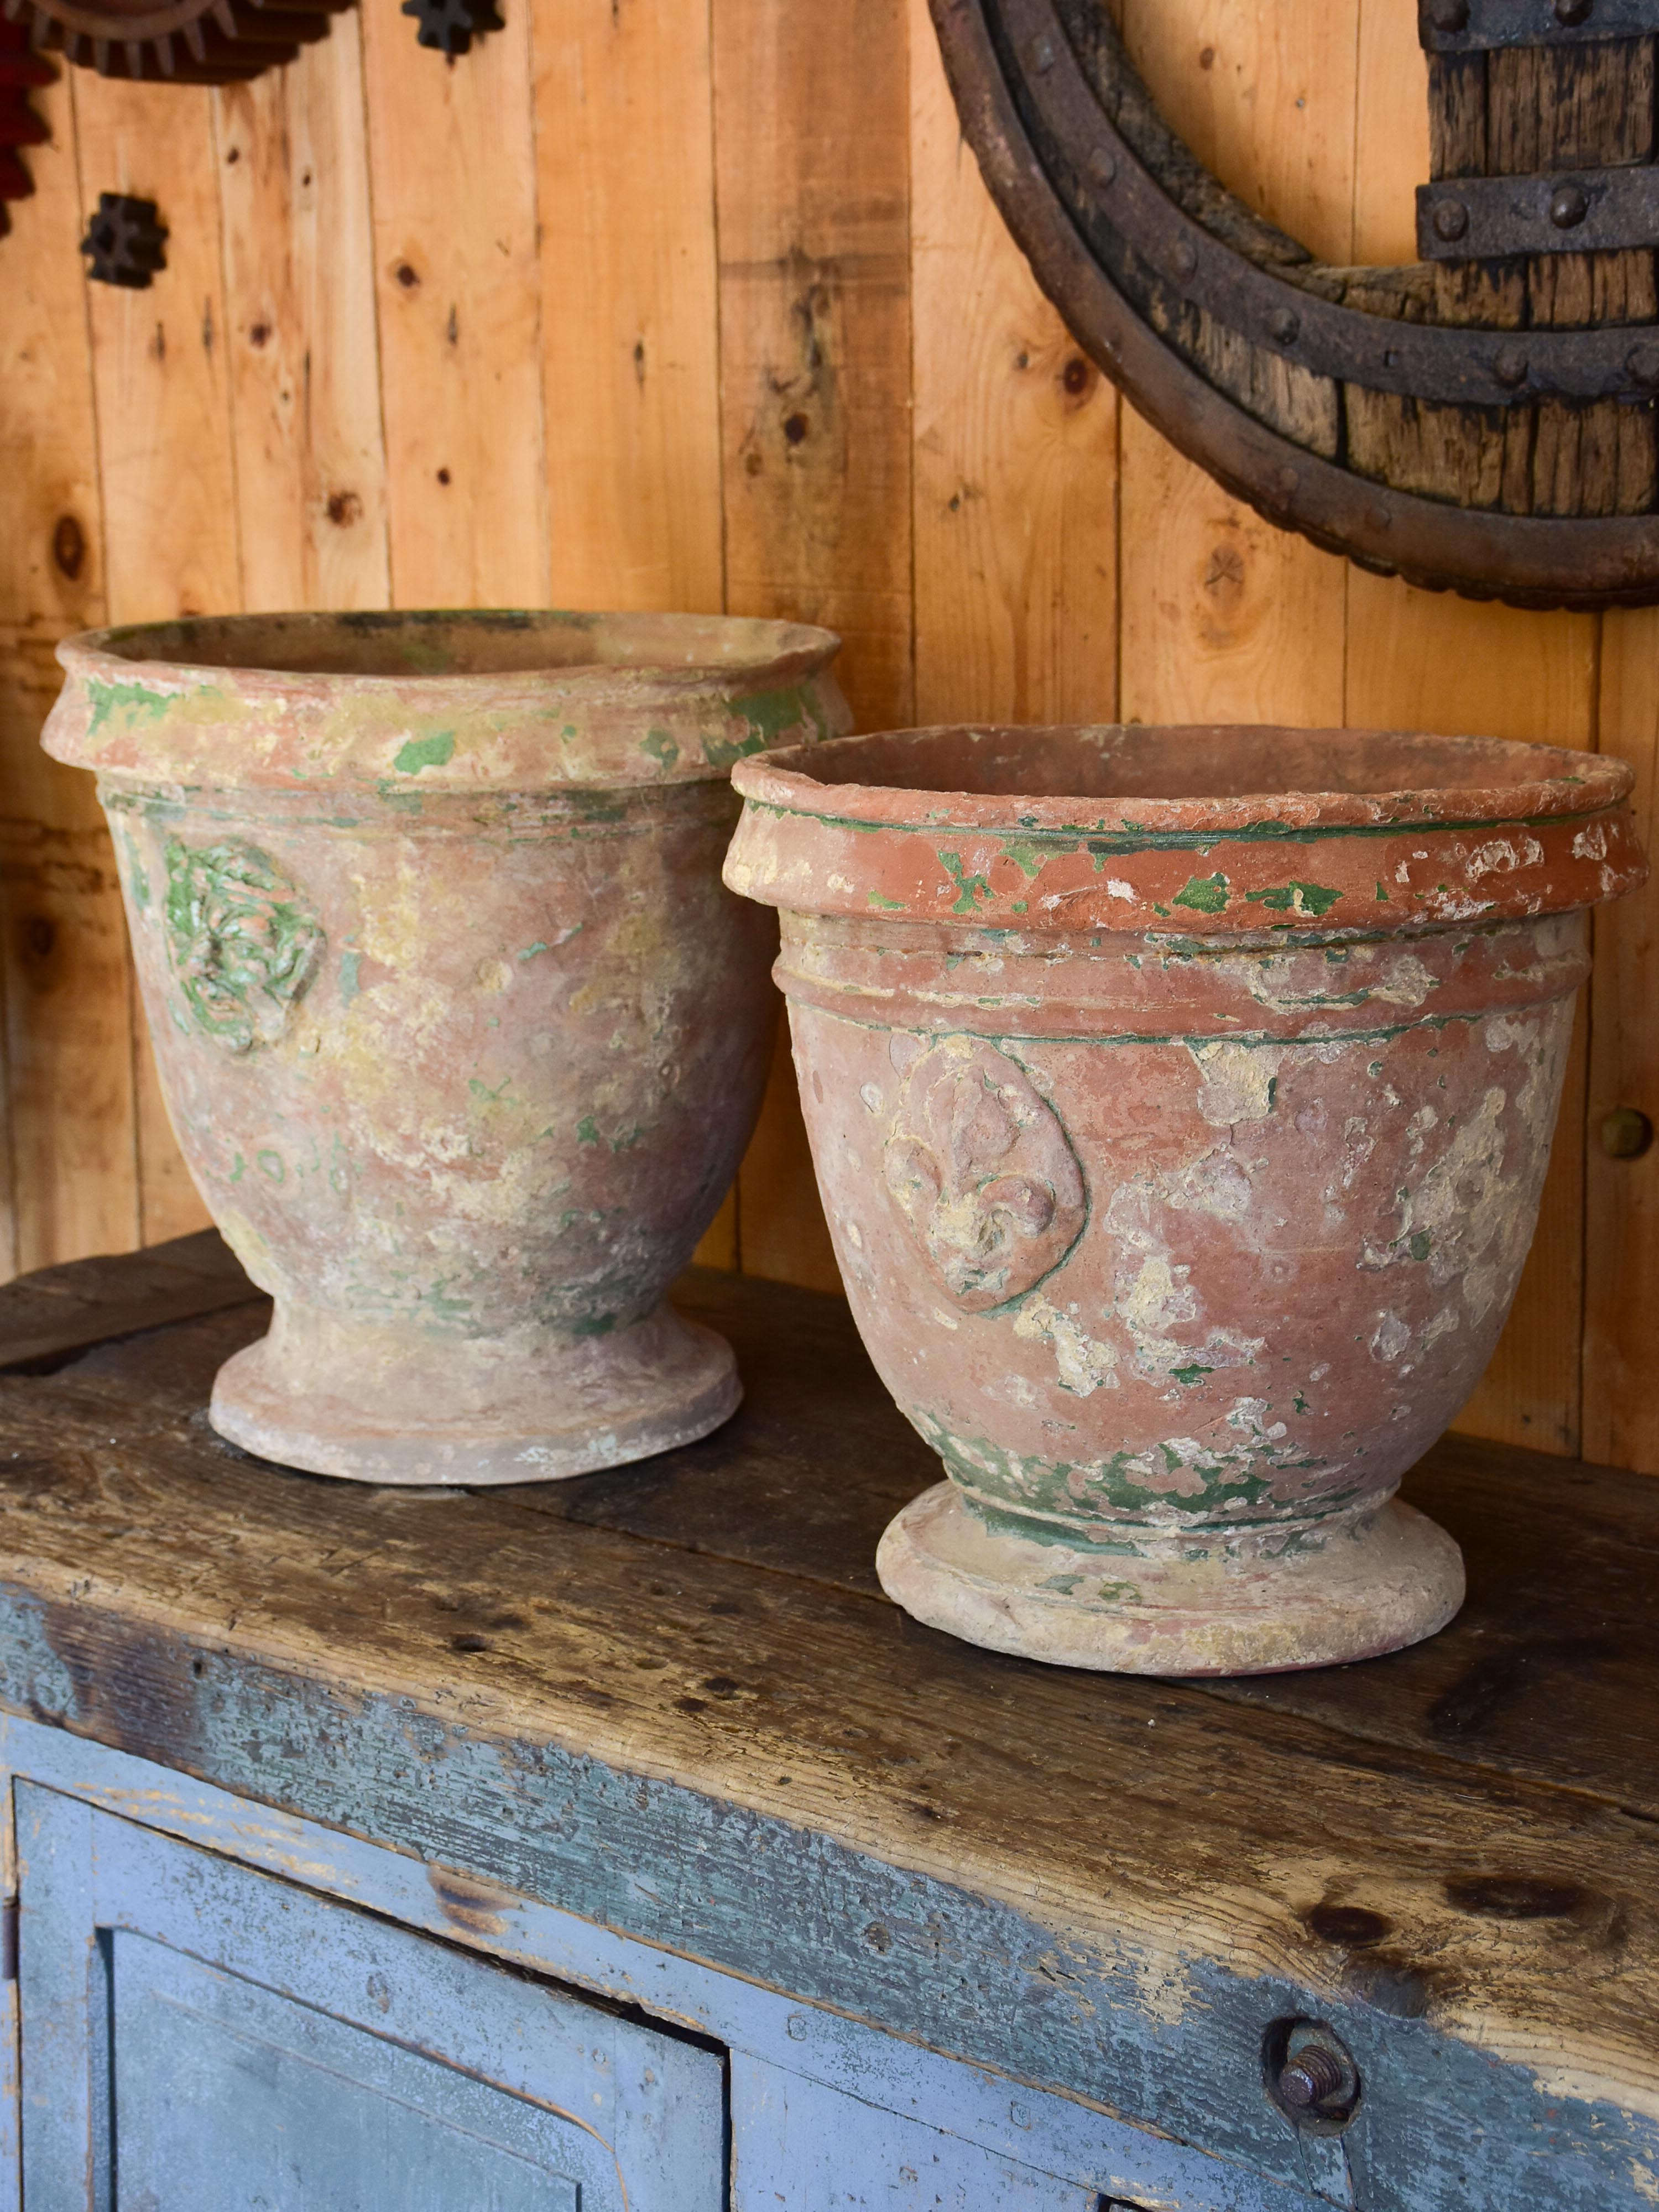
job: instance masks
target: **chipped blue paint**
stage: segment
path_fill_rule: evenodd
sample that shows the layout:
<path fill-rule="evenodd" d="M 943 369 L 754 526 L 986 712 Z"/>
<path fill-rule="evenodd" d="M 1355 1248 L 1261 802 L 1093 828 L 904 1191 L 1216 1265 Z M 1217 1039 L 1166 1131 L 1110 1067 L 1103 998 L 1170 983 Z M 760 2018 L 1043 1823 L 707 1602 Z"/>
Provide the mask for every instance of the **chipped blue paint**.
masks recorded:
<path fill-rule="evenodd" d="M 728 2021 L 757 1992 L 777 1991 L 805 2047 L 823 2008 L 854 2016 L 822 2033 L 852 2033 L 859 2021 L 903 2038 L 921 2033 L 950 2057 L 1114 2108 L 1120 2121 L 1091 2112 L 1087 2122 L 1121 2146 L 1136 2122 L 1177 2138 L 1173 2147 L 1141 2137 L 1148 2167 L 1163 2154 L 1187 2159 L 1181 2190 L 1166 2185 L 1156 2201 L 1191 2212 L 1299 2203 L 1309 2179 L 1301 2142 L 1260 2094 L 1260 2035 L 1269 2019 L 1312 2014 L 1328 2021 L 1389 2095 L 1369 2100 L 1343 2141 L 1358 2205 L 1379 2212 L 1630 2212 L 1632 2170 L 1659 2171 L 1659 2125 L 1607 2103 L 1540 2091 L 1524 2067 L 1497 2060 L 1378 1994 L 1232 1972 L 1224 1956 L 1191 1960 L 1179 2012 L 1141 1979 L 1133 1950 L 1082 1929 L 1063 1934 L 1021 1905 L 867 1856 L 826 1835 L 675 1783 L 629 1773 L 557 1742 L 487 1734 L 484 1717 L 446 1719 L 405 1698 L 342 1690 L 239 1653 L 158 1634 L 130 1656 L 149 1686 L 131 1710 L 166 1717 L 183 1762 L 219 1787 L 390 1844 L 400 1856 L 333 1836 L 329 1849 L 351 1852 L 357 1902 L 404 1913 L 433 1861 L 509 1893 L 490 1945 L 555 1972 L 509 1900 L 538 1899 L 589 1924 L 670 1954 L 654 1985 L 665 2010 L 687 1975 L 740 1976 L 751 1992 L 730 1996 Z M 73 1605 L 52 1622 L 32 1596 L 0 1589 L 0 1698 L 86 1734 L 125 1724 L 86 1668 L 39 1662 L 78 1630 Z M 15 1721 L 5 1730 L 14 1759 L 60 1789 L 115 1755 Z M 957 2132 L 985 2076 L 944 2065 L 960 2088 L 933 2108 Z M 271 1817 L 242 1815 L 217 1831 L 252 1851 L 271 1837 Z M 122 1808 L 152 1820 L 143 1763 L 123 1759 L 118 1771 L 135 1776 Z M 769 2054 L 788 2064 L 793 2027 Z"/>

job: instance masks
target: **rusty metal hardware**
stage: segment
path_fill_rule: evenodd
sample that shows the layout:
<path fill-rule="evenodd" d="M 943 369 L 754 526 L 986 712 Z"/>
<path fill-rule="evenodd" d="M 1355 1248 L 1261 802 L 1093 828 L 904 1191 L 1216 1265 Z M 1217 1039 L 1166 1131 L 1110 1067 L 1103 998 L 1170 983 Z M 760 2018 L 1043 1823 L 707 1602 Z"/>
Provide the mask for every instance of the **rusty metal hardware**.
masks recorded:
<path fill-rule="evenodd" d="M 114 78 L 211 85 L 245 81 L 296 58 L 301 47 L 325 35 L 331 15 L 350 3 L 349 0 L 3 0 L 3 12 L 14 22 L 30 18 L 35 45 L 61 52 L 68 61 Z"/>
<path fill-rule="evenodd" d="M 155 274 L 165 268 L 165 241 L 169 233 L 159 221 L 157 205 L 153 200 L 105 191 L 80 247 L 89 258 L 88 277 L 92 280 L 128 289 L 147 289 L 153 282 Z"/>
<path fill-rule="evenodd" d="M 1418 188 L 1418 247 L 1425 260 L 1486 258 L 1512 254 L 1651 248 L 1659 238 L 1659 168 L 1644 164 L 1577 171 L 1567 176 L 1545 174 L 1449 179 Z"/>
<path fill-rule="evenodd" d="M 1340 2132 L 1353 2117 L 1361 2099 L 1361 2083 L 1358 2068 L 1347 2049 L 1332 2030 L 1319 2021 L 1298 2020 L 1277 2021 L 1267 2030 L 1263 2045 L 1264 2082 L 1272 2100 L 1297 2127 L 1323 2135 Z"/>
<path fill-rule="evenodd" d="M 404 0 L 399 12 L 418 22 L 418 44 L 453 57 L 469 52 L 473 37 L 505 27 L 492 0 Z"/>
<path fill-rule="evenodd" d="M 1559 264 L 1559 247 L 1595 257 L 1613 191 L 1645 193 L 1652 170 L 1633 153 L 1616 186 L 1601 183 L 1651 124 L 1652 41 L 1629 58 L 1596 40 L 1646 40 L 1659 0 L 1421 0 L 1431 70 L 1462 69 L 1493 131 L 1526 127 L 1525 100 L 1538 97 L 1540 162 L 1570 143 L 1586 167 L 1540 172 L 1540 252 L 1483 258 L 1474 232 L 1478 193 L 1515 194 L 1516 180 L 1462 175 L 1481 155 L 1449 92 L 1433 112 L 1437 169 L 1429 206 L 1446 204 L 1432 253 L 1403 270 L 1327 267 L 1206 172 L 1162 119 L 1129 60 L 1104 0 L 930 0 L 959 115 L 995 202 L 1079 345 L 1173 443 L 1271 520 L 1383 574 L 1528 606 L 1646 604 L 1659 597 L 1659 343 L 1636 273 L 1606 288 L 1632 319 L 1589 327 L 1530 271 Z M 1528 42 L 1561 46 L 1543 92 L 1525 72 L 1487 76 L 1486 46 L 1510 43 L 1507 21 L 1525 21 Z M 1621 122 L 1607 89 L 1628 77 L 1632 110 Z M 1575 72 L 1594 67 L 1599 89 L 1575 104 Z M 1562 409 L 1593 413 L 1582 434 Z M 1464 270 L 1480 262 L 1482 284 L 1467 287 Z"/>
<path fill-rule="evenodd" d="M 1280 261 L 1264 267 L 1242 256 L 1172 200 L 1106 112 L 1062 28 L 1052 0 L 1002 0 L 1001 19 L 1023 49 L 1046 56 L 1043 67 L 1025 87 L 1033 143 L 1065 212 L 1109 270 L 1133 253 L 1142 267 L 1156 324 L 1177 320 L 1183 303 L 1197 306 L 1258 346 L 1283 349 L 1305 370 L 1418 398 L 1466 404 L 1511 404 L 1522 383 L 1532 392 L 1575 398 L 1650 397 L 1631 371 L 1629 332 L 1616 331 L 1528 331 L 1522 375 L 1509 374 L 1515 350 L 1510 334 L 1456 325 L 1407 322 L 1334 303 L 1297 281 L 1313 267 L 1311 257 L 1285 237 Z M 1080 174 L 1072 149 L 1089 149 Z"/>
<path fill-rule="evenodd" d="M 1316 2111 L 1340 2093 L 1346 2081 L 1346 2070 L 1340 2059 L 1317 2044 L 1305 2046 L 1297 2057 L 1287 2060 L 1278 2078 L 1281 2100 L 1299 2111 Z"/>
<path fill-rule="evenodd" d="M 1419 0 L 1419 35 L 1424 47 L 1431 52 L 1464 52 L 1515 46 L 1584 43 L 1642 35 L 1659 31 L 1659 0 Z"/>
<path fill-rule="evenodd" d="M 50 136 L 46 124 L 28 106 L 27 92 L 53 82 L 56 73 L 52 67 L 29 51 L 27 33 L 20 27 L 0 21 L 0 237 L 10 228 L 5 203 L 29 197 L 34 186 L 17 149 L 46 143 Z"/>
<path fill-rule="evenodd" d="M 1647 1115 L 1633 1108 L 1621 1107 L 1607 1114 L 1601 1122 L 1600 1134 L 1601 1147 L 1607 1157 L 1613 1159 L 1632 1159 L 1642 1157 L 1650 1149 L 1654 1139 L 1654 1125 Z"/>

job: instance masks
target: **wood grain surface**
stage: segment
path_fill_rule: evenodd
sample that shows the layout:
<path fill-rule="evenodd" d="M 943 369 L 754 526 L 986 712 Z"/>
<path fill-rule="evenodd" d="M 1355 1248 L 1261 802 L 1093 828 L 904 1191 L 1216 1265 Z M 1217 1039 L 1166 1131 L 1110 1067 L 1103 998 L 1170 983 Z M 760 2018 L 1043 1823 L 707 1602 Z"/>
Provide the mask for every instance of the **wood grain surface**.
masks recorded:
<path fill-rule="evenodd" d="M 193 607 L 563 601 L 797 613 L 843 630 L 847 689 L 866 726 L 942 716 L 1205 717 L 1395 724 L 1650 750 L 1642 665 L 1649 617 L 1523 614 L 1409 592 L 1274 532 L 1174 453 L 1083 364 L 991 211 L 950 109 L 923 0 L 611 7 L 607 0 L 534 0 L 453 67 L 416 45 L 397 11 L 349 15 L 279 76 L 214 93 L 67 81 L 44 96 L 54 141 L 28 156 L 38 186 L 0 248 L 0 424 L 19 497 L 0 562 L 0 945 L 9 1115 L 0 1155 L 0 1271 L 157 1240 L 203 1219 L 167 1130 L 131 989 L 108 848 L 89 793 L 34 754 L 60 634 L 92 622 Z M 1116 0 L 1132 52 L 1170 118 L 1243 200 L 1334 262 L 1395 266 L 1413 258 L 1413 188 L 1431 173 L 1426 68 L 1410 8 L 1382 0 Z M 1494 1438 L 1659 1471 L 1659 1401 L 1638 1346 L 1659 1235 L 1642 1161 L 1604 1162 L 1595 1136 L 1608 1099 L 1659 1115 L 1644 1036 L 1656 888 L 1599 931 L 1618 969 L 1580 1036 L 1537 1247 L 1508 1333 L 1464 1425 Z M 837 1283 L 781 1040 L 762 1127 L 703 1258 L 823 1289 Z M 167 270 L 141 294 L 85 284 L 75 245 L 100 189 L 153 192 L 170 231 Z"/>
<path fill-rule="evenodd" d="M 1486 1443 L 1443 1446 L 1411 1485 L 1469 1547 L 1472 1598 L 1453 1628 L 1417 1651 L 1346 1668 L 1226 1686 L 1087 1676 L 986 1654 L 916 1626 L 878 1595 L 869 1565 L 878 1527 L 937 1468 L 872 1379 L 839 1299 L 705 1272 L 681 1285 L 684 1309 L 727 1331 L 746 1376 L 745 1407 L 714 1437 L 622 1474 L 486 1495 L 394 1493 L 292 1474 L 240 1455 L 207 1431 L 202 1410 L 214 1365 L 263 1323 L 253 1306 L 104 1346 L 47 1377 L 0 1383 L 0 1701 L 117 1747 L 382 1840 L 1058 2087 L 1300 2181 L 1273 2116 L 1237 2084 L 1272 2017 L 1313 2011 L 1364 2055 L 1370 2116 L 1347 2145 L 1359 2202 L 1406 2212 L 1471 2204 L 1612 2205 L 1593 2177 L 1650 2157 L 1659 2119 L 1656 1611 L 1647 1566 L 1659 1544 L 1659 1504 L 1644 1481 Z M 678 1869 L 666 1882 L 623 1880 L 641 1866 Z"/>
<path fill-rule="evenodd" d="M 338 34 L 302 49 L 293 65 L 219 94 L 216 143 L 222 227 L 242 604 L 250 610 L 378 608 L 390 604 L 386 485 L 359 18 L 350 13 L 334 26 Z"/>
<path fill-rule="evenodd" d="M 0 319 L 0 414 L 13 501 L 0 574 L 0 973 L 4 983 L 7 1146 L 0 1172 L 0 1259 L 26 1269 L 88 1251 L 125 1249 L 138 1240 L 139 1219 L 132 1066 L 133 1012 L 119 896 L 107 834 L 89 782 L 40 753 L 37 735 L 60 680 L 52 650 L 60 635 L 106 618 L 103 507 L 86 289 L 77 250 L 83 224 L 70 85 L 61 81 L 34 97 L 52 139 L 30 153 L 29 223 L 6 238 L 6 312 Z"/>

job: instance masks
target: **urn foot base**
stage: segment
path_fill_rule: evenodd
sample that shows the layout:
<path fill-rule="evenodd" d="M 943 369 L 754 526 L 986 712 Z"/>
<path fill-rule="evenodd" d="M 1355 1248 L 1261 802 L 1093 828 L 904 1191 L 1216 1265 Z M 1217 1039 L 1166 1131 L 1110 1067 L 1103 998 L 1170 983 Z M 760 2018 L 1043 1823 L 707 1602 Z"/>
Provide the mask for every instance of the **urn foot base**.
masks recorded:
<path fill-rule="evenodd" d="M 1370 1658 L 1419 1641 L 1447 1625 L 1463 1601 L 1462 1558 L 1455 1541 L 1425 1515 L 1395 1499 L 1369 1516 L 1335 1522 L 1320 1549 L 1231 1561 L 1133 1557 L 1041 1542 L 989 1529 L 946 1481 L 916 1498 L 887 1528 L 878 1552 L 878 1572 L 887 1595 L 918 1620 L 979 1645 L 1051 1663 L 1166 1677 L 1273 1673 Z"/>
<path fill-rule="evenodd" d="M 216 1377 L 209 1418 L 221 1436 L 263 1458 L 308 1472 L 380 1485 L 466 1487 L 562 1480 L 630 1462 L 699 1439 L 727 1419 L 742 1397 L 733 1354 L 721 1337 L 664 1307 L 616 1334 L 574 1339 L 538 1331 L 528 1340 L 462 1340 L 347 1324 L 279 1304 L 270 1335 L 232 1357 Z"/>

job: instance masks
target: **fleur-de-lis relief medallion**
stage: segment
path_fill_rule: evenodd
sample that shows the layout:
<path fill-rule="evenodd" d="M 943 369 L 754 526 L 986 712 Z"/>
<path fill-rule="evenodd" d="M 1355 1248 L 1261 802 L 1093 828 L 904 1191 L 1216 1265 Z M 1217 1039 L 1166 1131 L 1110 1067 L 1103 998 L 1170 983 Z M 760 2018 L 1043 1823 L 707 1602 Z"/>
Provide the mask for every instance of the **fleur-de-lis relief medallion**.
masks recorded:
<path fill-rule="evenodd" d="M 173 968 L 198 1027 L 239 1055 L 280 1037 L 293 1006 L 314 976 L 326 947 L 326 934 L 308 902 L 270 856 L 252 845 L 234 841 L 194 848 L 174 838 L 167 848 L 166 923 Z"/>
<path fill-rule="evenodd" d="M 884 1158 L 885 1183 L 906 1217 L 931 1273 L 957 1304 L 970 1312 L 988 1311 L 1029 1291 L 1065 1258 L 1085 1223 L 1085 1191 L 1079 1165 L 1057 1116 L 1017 1062 L 986 1040 L 951 1036 L 923 1050 L 908 1068 Z"/>

